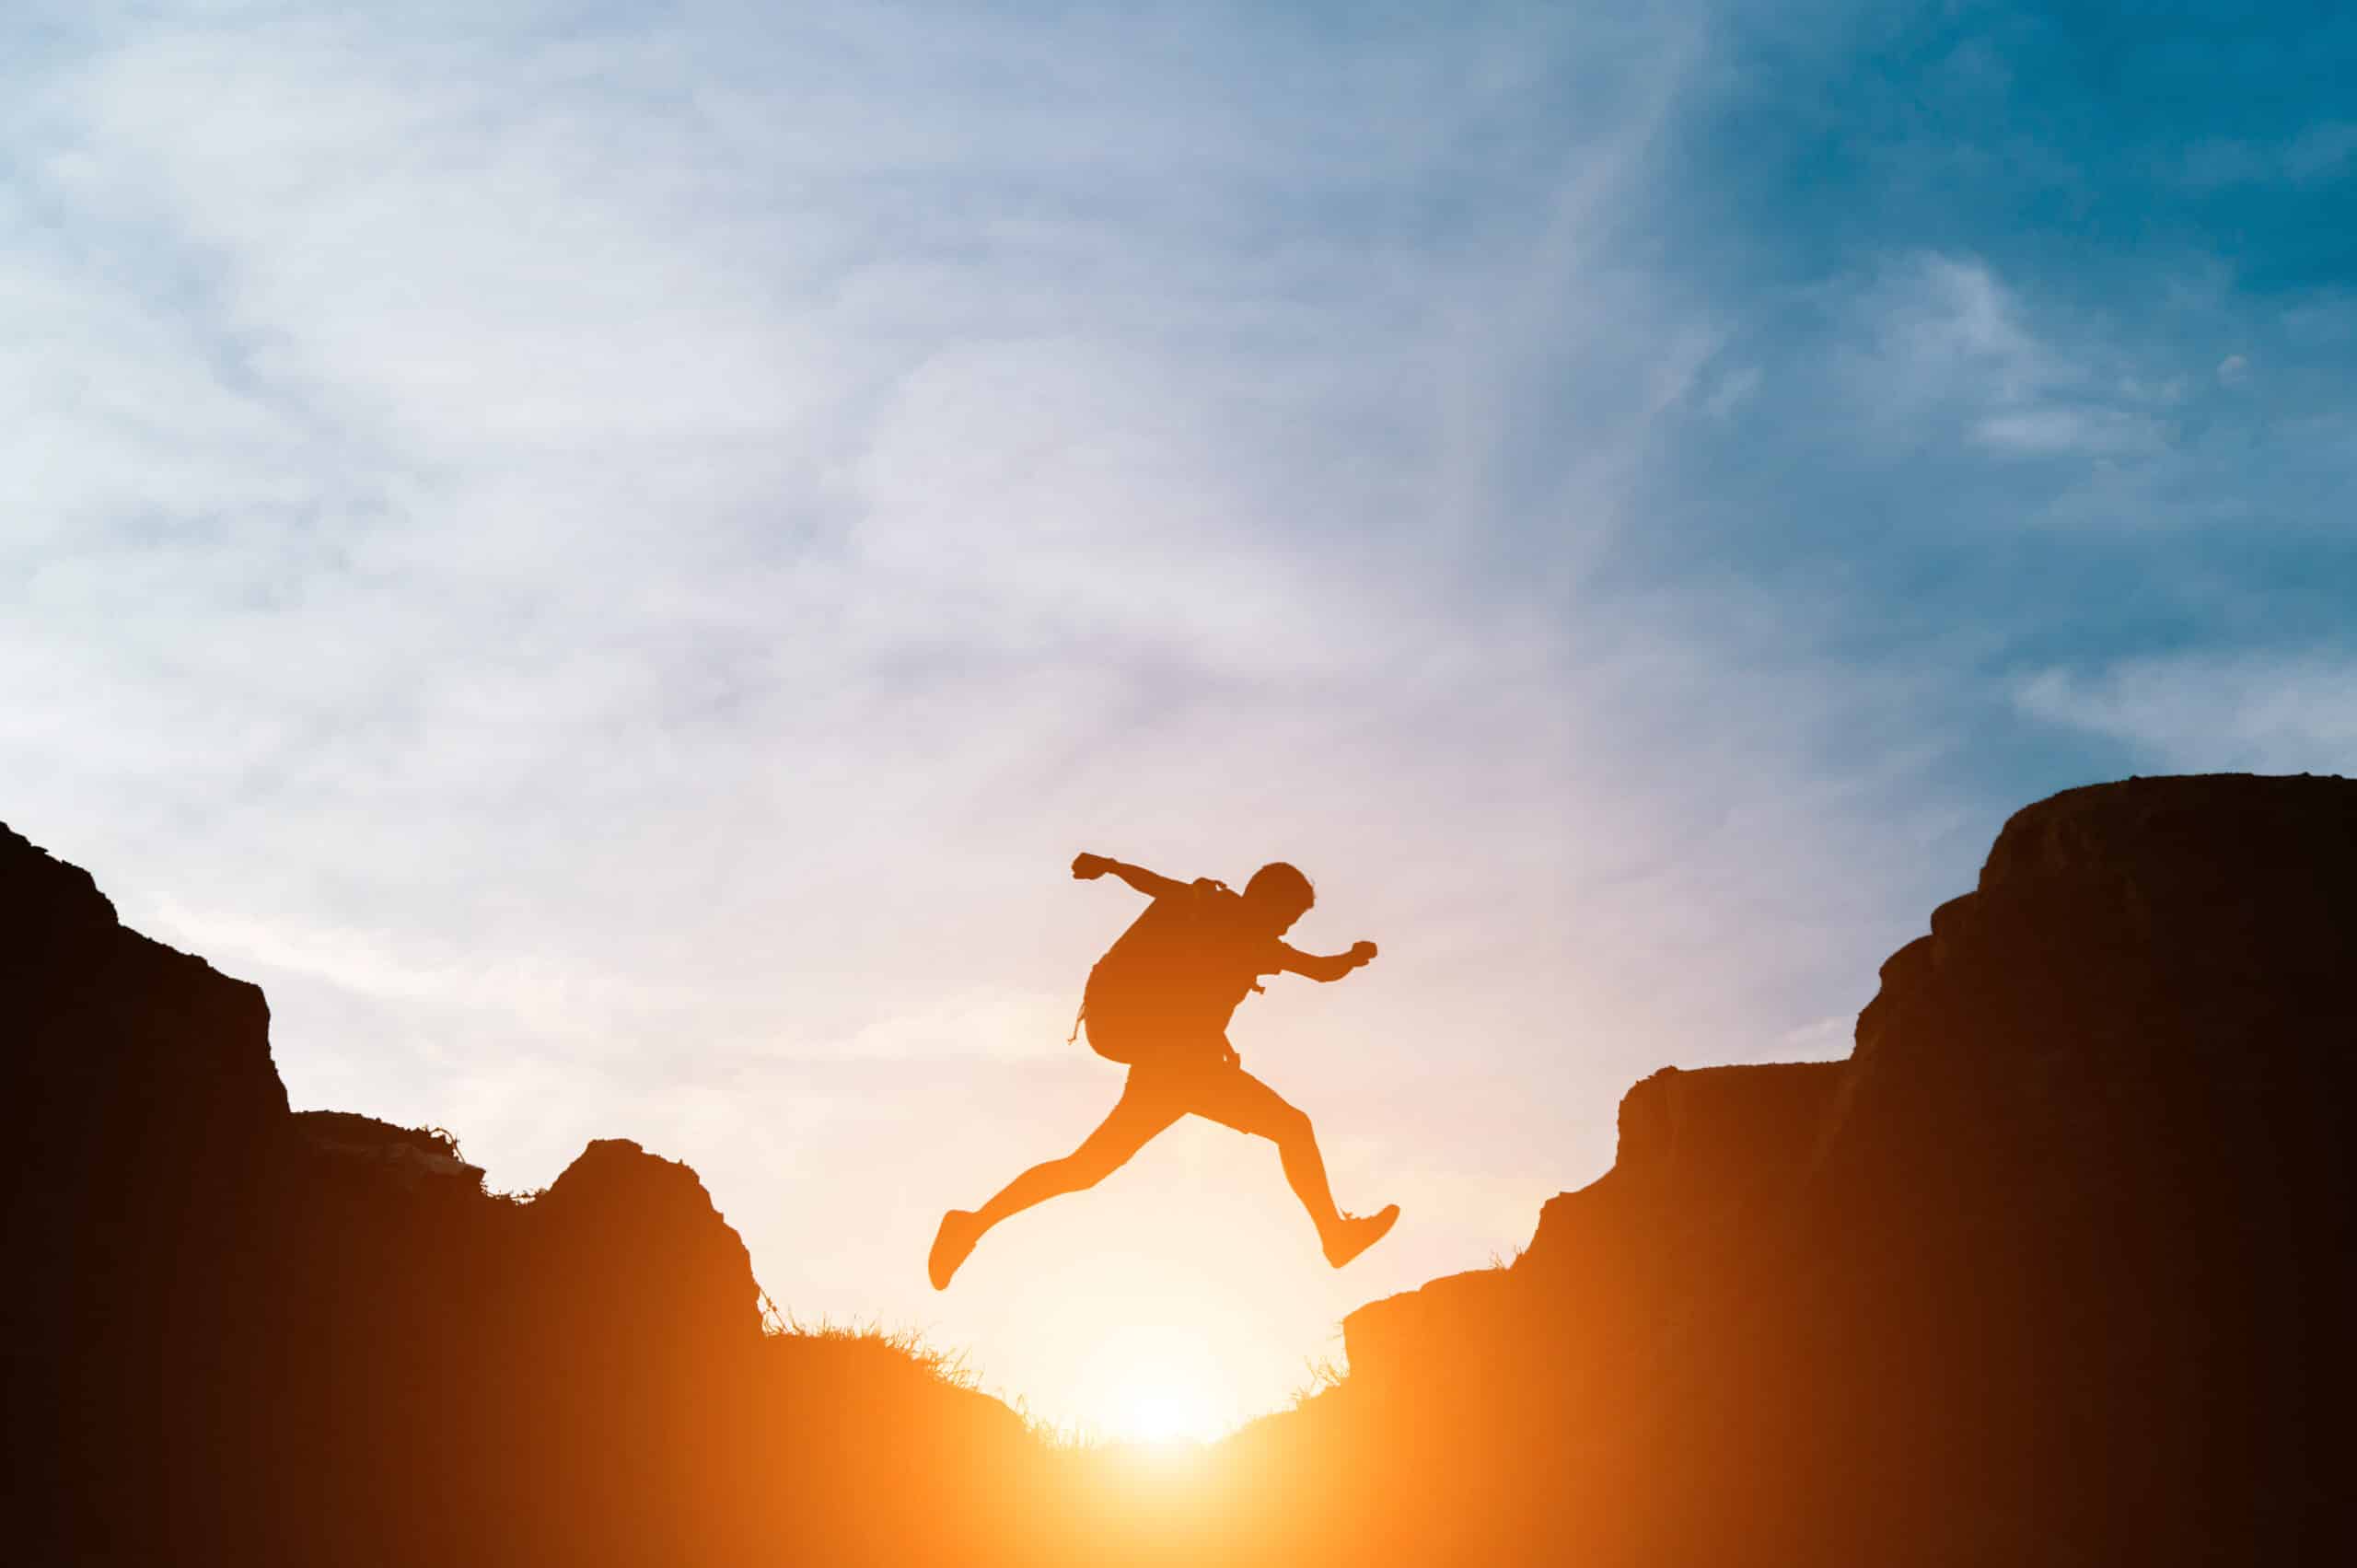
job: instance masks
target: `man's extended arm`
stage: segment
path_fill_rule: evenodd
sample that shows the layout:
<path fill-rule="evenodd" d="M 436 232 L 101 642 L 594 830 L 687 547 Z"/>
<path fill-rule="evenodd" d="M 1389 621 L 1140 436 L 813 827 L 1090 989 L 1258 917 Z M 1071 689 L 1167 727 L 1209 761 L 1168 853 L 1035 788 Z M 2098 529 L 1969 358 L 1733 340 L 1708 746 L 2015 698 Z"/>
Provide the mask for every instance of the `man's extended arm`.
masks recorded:
<path fill-rule="evenodd" d="M 1077 879 L 1093 879 L 1110 873 L 1149 898 L 1158 898 L 1184 890 L 1187 885 L 1139 866 L 1119 862 L 1105 856 L 1083 853 L 1072 862 L 1072 874 Z"/>
<path fill-rule="evenodd" d="M 1326 956 L 1304 953 L 1283 943 L 1279 944 L 1283 970 L 1321 981 L 1338 981 L 1374 958 L 1378 951 L 1373 942 L 1360 941 L 1346 953 Z"/>

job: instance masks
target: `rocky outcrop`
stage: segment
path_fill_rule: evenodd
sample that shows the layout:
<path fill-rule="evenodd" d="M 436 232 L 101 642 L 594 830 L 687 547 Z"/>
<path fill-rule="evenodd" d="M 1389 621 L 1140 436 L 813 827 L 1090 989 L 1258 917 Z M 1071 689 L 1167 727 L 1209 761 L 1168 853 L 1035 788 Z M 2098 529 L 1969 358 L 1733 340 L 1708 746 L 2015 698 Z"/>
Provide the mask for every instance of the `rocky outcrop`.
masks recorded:
<path fill-rule="evenodd" d="M 1620 1108 L 1620 1154 L 1612 1169 L 1586 1189 L 1560 1195 L 1544 1205 L 1534 1238 L 1513 1267 L 1457 1275 L 1359 1308 L 1343 1324 L 1353 1383 L 1366 1389 L 1410 1378 L 1434 1333 L 1462 1329 L 1472 1317 L 1488 1320 L 1478 1340 L 1506 1345 L 1555 1344 L 1558 1376 L 1567 1356 L 1620 1357 L 1633 1341 L 1666 1326 L 1649 1314 L 1674 1314 L 1736 1254 L 1763 1242 L 1777 1221 L 1772 1206 L 1798 1177 L 1845 1075 L 1843 1065 L 1829 1063 L 1660 1070 L 1631 1089 Z M 1498 1358 L 1492 1370 L 1509 1383 L 1527 1376 L 1530 1364 L 1520 1353 Z M 1580 1289 L 1588 1281 L 1610 1281 L 1610 1290 Z"/>
<path fill-rule="evenodd" d="M 449 1134 L 335 1110 L 291 1111 L 270 1055 L 268 1012 L 258 989 L 125 929 L 87 876 L 0 829 L 0 1080 L 7 1116 L 0 1384 L 0 1537 L 8 1562 L 571 1564 L 1023 1562 L 1094 1551 L 1042 1527 L 1067 1467 L 1002 1403 L 943 1377 L 923 1354 L 874 1335 L 767 1333 L 748 1252 L 691 1169 L 619 1139 L 595 1141 L 542 1194 L 494 1195 Z"/>
<path fill-rule="evenodd" d="M 1312 1477 L 1301 1538 L 1410 1544 L 1415 1561 L 2142 1562 L 2325 1560 L 2351 1538 L 2328 1439 L 2351 1389 L 2353 1055 L 2357 1026 L 2357 784 L 2334 778 L 2147 779 L 2069 792 L 2017 813 L 1993 847 L 1977 889 L 1934 912 L 1931 933 L 1892 956 L 1847 1062 L 1657 1073 L 1623 1100 L 1620 1161 L 1602 1180 L 1548 1203 L 1531 1245 L 1511 1268 L 1454 1277 L 1362 1309 L 1347 1321 L 1352 1374 L 1338 1390 L 1245 1436 L 1257 1462 Z M 1315 1453 L 1353 1457 L 1329 1487 L 1309 1465 Z"/>
<path fill-rule="evenodd" d="M 567 1493 L 659 1429 L 667 1452 L 697 1423 L 696 1401 L 717 1381 L 745 1382 L 762 1346 L 757 1289 L 744 1247 L 689 1170 L 620 1141 L 596 1143 L 535 1202 L 490 1196 L 451 1138 L 341 1112 L 292 1113 L 272 1059 L 261 991 L 124 928 L 87 875 L 0 830 L 0 1068 L 8 1114 L 6 1237 L 11 1284 L 0 1296 L 0 1358 L 6 1358 L 10 1558 L 16 1561 L 489 1561 L 571 1540 L 574 1560 L 644 1537 L 575 1498 L 541 1514 L 530 1501 Z"/>
<path fill-rule="evenodd" d="M 0 1098 L 10 1121 L 5 1152 L 8 1234 L 26 1250 L 11 1260 L 35 1272 L 72 1273 L 101 1295 L 133 1282 L 96 1278 L 107 1257 L 87 1249 L 94 1217 L 100 1227 L 131 1221 L 159 1171 L 202 1188 L 271 1153 L 286 1132 L 287 1099 L 269 1055 L 267 1007 L 260 990 L 119 925 L 113 907 L 82 869 L 57 862 L 0 825 Z M 17 1314 L 59 1306 L 52 1300 L 0 1291 L 0 1325 L 30 1328 Z"/>
<path fill-rule="evenodd" d="M 285 1107 L 259 992 L 122 928 L 87 877 L 0 830 L 0 1051 L 9 1115 L 5 1365 L 13 1559 L 193 1562 L 1032 1562 L 2162 1563 L 2347 1561 L 2351 1534 L 2332 1436 L 2349 1400 L 2357 1181 L 2349 1131 L 2357 1068 L 2357 784 L 2336 779 L 2146 779 L 2065 793 L 2015 815 L 1969 891 L 1885 964 L 1846 1062 L 1660 1071 L 1625 1097 L 1614 1169 L 1547 1204 L 1520 1258 L 1363 1307 L 1345 1323 L 1352 1372 L 1338 1387 L 1221 1445 L 1186 1480 L 1048 1452 L 1005 1408 L 870 1340 L 763 1335 L 747 1253 L 688 1167 L 603 1140 L 531 1202 L 490 1195 L 447 1134 Z"/>
<path fill-rule="evenodd" d="M 322 1110 L 296 1112 L 293 1120 L 298 1134 L 316 1150 L 343 1158 L 389 1165 L 410 1181 L 457 1180 L 477 1192 L 483 1190 L 484 1171 L 462 1160 L 455 1136 L 443 1130 L 405 1128 L 354 1113 Z"/>
<path fill-rule="evenodd" d="M 266 1007 L 260 991 L 123 928 L 89 877 L 0 827 L 0 1099 L 9 1124 L 0 1160 L 0 1218 L 9 1283 L 0 1294 L 0 1373 L 5 1373 L 9 1493 L 41 1509 L 10 1544 L 102 1540 L 127 1493 L 167 1501 L 157 1424 L 204 1406 L 206 1367 L 225 1332 L 221 1260 L 245 1259 L 226 1214 L 287 1148 L 287 1099 L 269 1058 Z"/>

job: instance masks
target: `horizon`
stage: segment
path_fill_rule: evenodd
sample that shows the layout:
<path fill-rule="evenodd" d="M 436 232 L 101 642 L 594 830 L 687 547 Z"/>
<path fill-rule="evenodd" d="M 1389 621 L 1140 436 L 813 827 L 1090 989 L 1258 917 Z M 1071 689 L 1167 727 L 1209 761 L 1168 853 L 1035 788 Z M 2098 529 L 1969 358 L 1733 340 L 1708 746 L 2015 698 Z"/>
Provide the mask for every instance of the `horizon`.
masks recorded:
<path fill-rule="evenodd" d="M 962 7 L 340 13 L 303 4 L 100 8 L 41 2 L 8 60 L 0 257 L 12 521 L 0 534 L 0 819 L 96 877 L 129 925 L 262 986 L 293 1102 L 449 1130 L 501 1191 L 541 1188 L 593 1137 L 625 1137 L 697 1169 L 777 1304 L 798 1318 L 916 1330 L 1050 1425 L 1208 1434 L 1279 1406 L 1336 1356 L 1345 1311 L 1522 1247 L 1546 1199 L 1608 1167 L 1620 1095 L 1658 1066 L 1842 1057 L 1880 963 L 1971 880 L 2006 815 L 2061 788 L 2142 772 L 2357 772 L 2357 533 L 2347 522 L 2357 402 L 2357 131 L 2337 74 L 2357 21 L 2288 7 L 2238 22 L 2234 47 L 2095 9 L 1699 6 L 1642 20 L 1481 6 L 1434 17 L 1178 8 L 1123 18 Z M 1399 1230 L 1344 1271 L 1328 1270 L 1266 1144 L 1190 1118 L 1099 1188 L 1015 1220 L 938 1295 L 923 1274 L 935 1223 L 1095 1126 L 1121 1075 L 1066 1036 L 1087 970 L 1144 901 L 1065 870 L 1079 851 L 1231 882 L 1287 859 L 1318 885 L 1297 946 L 1382 953 L 1342 982 L 1273 978 L 1230 1032 L 1247 1064 L 1314 1117 L 1343 1208 L 1403 1205 Z"/>

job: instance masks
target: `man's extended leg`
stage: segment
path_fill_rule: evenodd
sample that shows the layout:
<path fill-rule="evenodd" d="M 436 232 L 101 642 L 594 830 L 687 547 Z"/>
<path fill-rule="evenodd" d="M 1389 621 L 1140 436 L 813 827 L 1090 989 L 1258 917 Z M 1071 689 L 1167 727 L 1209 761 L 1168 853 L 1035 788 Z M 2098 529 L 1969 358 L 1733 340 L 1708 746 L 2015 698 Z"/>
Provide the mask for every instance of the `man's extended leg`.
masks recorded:
<path fill-rule="evenodd" d="M 1034 1166 L 1011 1181 L 976 1214 L 983 1232 L 1007 1218 L 1051 1197 L 1090 1188 L 1122 1166 L 1144 1145 L 1184 1114 L 1185 1108 L 1127 1086 L 1109 1116 L 1068 1156 Z"/>
<path fill-rule="evenodd" d="M 1240 1066 L 1228 1064 L 1203 1072 L 1191 1082 L 1188 1109 L 1231 1128 L 1268 1137 L 1277 1144 L 1286 1179 L 1316 1225 L 1328 1260 L 1339 1268 L 1382 1237 L 1398 1218 L 1396 1204 L 1364 1219 L 1342 1214 L 1334 1202 L 1323 1160 L 1308 1117 Z"/>
<path fill-rule="evenodd" d="M 1093 1187 L 1186 1112 L 1186 1107 L 1163 1096 L 1141 1090 L 1134 1074 L 1113 1109 L 1071 1155 L 1033 1166 L 1011 1181 L 977 1212 L 950 1211 L 943 1219 L 929 1261 L 929 1274 L 935 1289 L 944 1288 L 983 1234 L 1004 1219 L 1055 1196 Z"/>

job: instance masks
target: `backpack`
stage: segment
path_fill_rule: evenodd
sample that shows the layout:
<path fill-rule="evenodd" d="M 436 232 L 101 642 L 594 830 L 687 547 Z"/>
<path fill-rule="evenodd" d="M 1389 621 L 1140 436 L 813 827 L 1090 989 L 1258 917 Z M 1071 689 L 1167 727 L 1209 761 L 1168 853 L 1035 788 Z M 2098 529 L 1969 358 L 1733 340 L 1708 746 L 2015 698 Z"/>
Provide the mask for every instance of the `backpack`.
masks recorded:
<path fill-rule="evenodd" d="M 1086 1019 L 1091 1049 L 1105 1059 L 1127 1064 L 1178 1060 L 1225 1049 L 1225 1028 L 1235 1005 L 1256 984 L 1258 946 L 1239 933 L 1241 897 L 1219 883 L 1206 879 L 1152 901 L 1091 970 L 1074 1036 Z"/>

